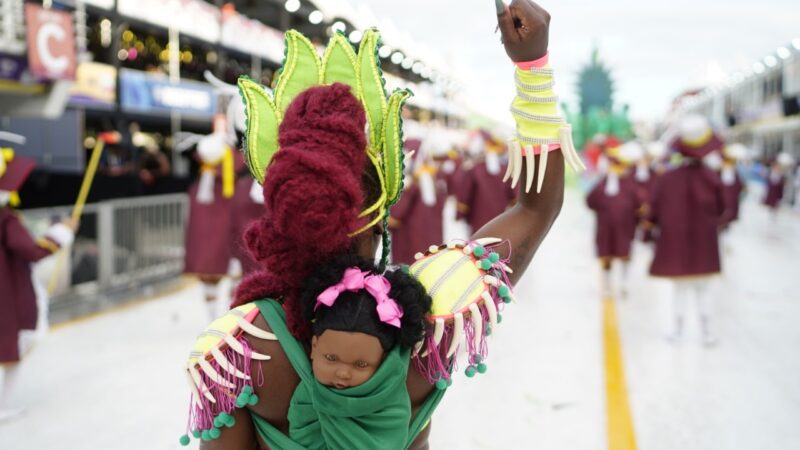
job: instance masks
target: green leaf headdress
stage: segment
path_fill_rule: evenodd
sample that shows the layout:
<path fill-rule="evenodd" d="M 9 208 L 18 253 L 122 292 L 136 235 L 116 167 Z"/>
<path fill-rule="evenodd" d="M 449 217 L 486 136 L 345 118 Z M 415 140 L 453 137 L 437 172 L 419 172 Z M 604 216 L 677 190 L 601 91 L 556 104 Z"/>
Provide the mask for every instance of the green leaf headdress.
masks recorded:
<path fill-rule="evenodd" d="M 365 31 L 357 54 L 343 33 L 334 33 L 321 59 L 315 47 L 305 36 L 294 30 L 286 32 L 286 56 L 272 95 L 258 83 L 246 77 L 239 78 L 238 85 L 246 107 L 247 118 L 245 154 L 251 174 L 263 185 L 271 159 L 279 151 L 278 132 L 285 110 L 300 93 L 314 86 L 342 83 L 351 87 L 353 95 L 363 104 L 369 129 L 367 155 L 377 171 L 382 192 L 378 200 L 361 212 L 360 217 L 365 217 L 377 212 L 375 218 L 358 230 L 352 232 L 351 236 L 361 233 L 381 221 L 387 222 L 389 208 L 398 201 L 403 189 L 403 144 L 401 110 L 411 91 L 399 89 L 387 97 L 378 52 L 381 37 L 376 29 Z M 388 234 L 384 233 L 384 263 L 388 253 Z"/>

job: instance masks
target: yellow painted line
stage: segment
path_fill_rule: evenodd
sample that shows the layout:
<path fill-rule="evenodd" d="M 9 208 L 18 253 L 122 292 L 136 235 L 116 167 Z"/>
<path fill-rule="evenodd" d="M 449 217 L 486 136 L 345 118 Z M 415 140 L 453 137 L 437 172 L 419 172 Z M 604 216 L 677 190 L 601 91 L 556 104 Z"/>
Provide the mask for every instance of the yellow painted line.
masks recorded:
<path fill-rule="evenodd" d="M 624 369 L 622 350 L 615 307 L 615 303 L 612 298 L 603 299 L 603 328 L 605 363 L 606 387 L 607 437 L 608 450 L 633 450 L 637 449 L 634 428 L 627 392 Z"/>
<path fill-rule="evenodd" d="M 179 283 L 169 288 L 152 295 L 118 305 L 99 311 L 72 319 L 50 326 L 50 331 L 53 332 L 106 316 L 112 314 L 130 309 L 155 300 L 172 295 L 190 287 L 197 283 L 196 279 L 184 277 Z"/>

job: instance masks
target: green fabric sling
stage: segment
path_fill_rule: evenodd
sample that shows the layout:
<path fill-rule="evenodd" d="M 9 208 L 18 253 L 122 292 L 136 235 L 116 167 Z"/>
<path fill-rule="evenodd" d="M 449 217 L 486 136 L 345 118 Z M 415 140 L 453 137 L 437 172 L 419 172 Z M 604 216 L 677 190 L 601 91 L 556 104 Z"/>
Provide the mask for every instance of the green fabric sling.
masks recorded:
<path fill-rule="evenodd" d="M 384 361 L 374 375 L 362 385 L 340 390 L 329 388 L 317 382 L 313 375 L 311 363 L 304 348 L 287 330 L 284 310 L 276 300 L 268 299 L 254 302 L 278 339 L 285 353 L 301 380 L 293 395 L 288 414 L 290 429 L 288 437 L 260 416 L 250 413 L 257 431 L 271 449 L 297 450 L 406 449 L 427 424 L 433 412 L 444 394 L 444 390 L 435 390 L 426 400 L 412 421 L 409 397 L 405 384 L 409 361 L 409 350 L 402 351 L 397 347 L 388 353 Z"/>

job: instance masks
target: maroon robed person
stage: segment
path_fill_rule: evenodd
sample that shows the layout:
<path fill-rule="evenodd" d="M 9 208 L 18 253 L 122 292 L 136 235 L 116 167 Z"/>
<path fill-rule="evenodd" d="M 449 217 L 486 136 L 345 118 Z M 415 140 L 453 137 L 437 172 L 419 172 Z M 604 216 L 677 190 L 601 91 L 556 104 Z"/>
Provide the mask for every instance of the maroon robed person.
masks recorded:
<path fill-rule="evenodd" d="M 243 238 L 244 232 L 251 223 L 259 218 L 264 213 L 263 198 L 263 192 L 255 180 L 248 175 L 239 178 L 236 185 L 234 196 L 232 200 L 232 213 L 230 243 L 231 255 L 241 263 L 243 276 L 248 274 L 258 269 L 258 265 L 246 248 Z M 254 192 L 258 188 L 258 193 Z M 258 194 L 262 195 L 258 199 Z"/>
<path fill-rule="evenodd" d="M 223 197 L 222 186 L 218 175 L 213 186 L 213 200 L 209 203 L 198 201 L 199 182 L 192 183 L 188 192 L 190 200 L 189 215 L 186 232 L 186 247 L 184 273 L 190 274 L 214 276 L 222 276 L 227 273 L 231 252 L 229 237 L 231 224 L 232 199 Z"/>
<path fill-rule="evenodd" d="M 19 335 L 21 330 L 36 330 L 38 314 L 36 295 L 33 284 L 31 264 L 51 255 L 62 247 L 72 243 L 74 225 L 56 224 L 52 226 L 44 239 L 34 240 L 23 225 L 17 213 L 5 205 L 7 199 L 0 203 L 0 363 L 15 363 L 20 360 L 19 347 Z M 12 156 L 10 161 L 3 160 L 0 164 L 0 191 L 7 193 L 17 191 L 34 167 L 34 160 Z"/>
<path fill-rule="evenodd" d="M 784 193 L 785 177 L 779 172 L 773 170 L 767 177 L 767 188 L 766 195 L 764 199 L 764 204 L 771 208 L 777 208 L 782 200 Z"/>
<path fill-rule="evenodd" d="M 721 180 L 717 173 L 703 165 L 702 158 L 712 151 L 720 151 L 724 143 L 708 129 L 702 142 L 693 145 L 680 138 L 671 146 L 685 157 L 684 163 L 662 175 L 658 180 L 652 194 L 650 220 L 658 229 L 655 253 L 649 273 L 654 276 L 673 277 L 711 275 L 719 273 L 721 269 L 718 236 L 720 227 L 729 221 Z"/>
<path fill-rule="evenodd" d="M 619 258 L 626 259 L 630 257 L 631 245 L 634 239 L 639 217 L 639 212 L 644 200 L 639 187 L 634 179 L 629 175 L 620 178 L 618 192 L 612 196 L 608 194 L 606 189 L 609 177 L 604 177 L 593 189 L 587 198 L 587 205 L 596 213 L 596 233 L 595 237 L 597 256 L 602 259 Z"/>
<path fill-rule="evenodd" d="M 391 254 L 392 262 L 396 264 L 400 263 L 409 264 L 414 263 L 414 253 L 443 241 L 443 210 L 446 199 L 445 189 L 438 182 L 435 186 L 435 203 L 426 205 L 418 183 L 414 183 L 403 194 L 399 201 L 391 209 L 390 227 L 392 238 L 392 249 Z"/>
<path fill-rule="evenodd" d="M 457 183 L 456 190 L 456 196 L 458 203 L 458 217 L 466 220 L 474 233 L 491 220 L 504 211 L 511 205 L 516 196 L 515 191 L 509 184 L 502 181 L 502 174 L 505 170 L 505 164 L 497 174 L 490 173 L 485 161 L 480 161 L 471 168 L 462 172 L 461 176 Z"/>

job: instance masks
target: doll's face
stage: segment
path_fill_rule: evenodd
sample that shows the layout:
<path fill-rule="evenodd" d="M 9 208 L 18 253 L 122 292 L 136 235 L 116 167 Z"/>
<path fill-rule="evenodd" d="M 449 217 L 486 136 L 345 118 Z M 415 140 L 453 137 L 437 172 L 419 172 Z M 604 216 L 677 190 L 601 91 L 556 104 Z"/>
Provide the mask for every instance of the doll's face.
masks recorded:
<path fill-rule="evenodd" d="M 375 337 L 364 333 L 332 330 L 326 330 L 318 337 L 313 337 L 311 356 L 314 376 L 321 384 L 339 389 L 357 386 L 367 381 L 375 372 L 382 362 L 384 353 L 379 340 Z"/>

